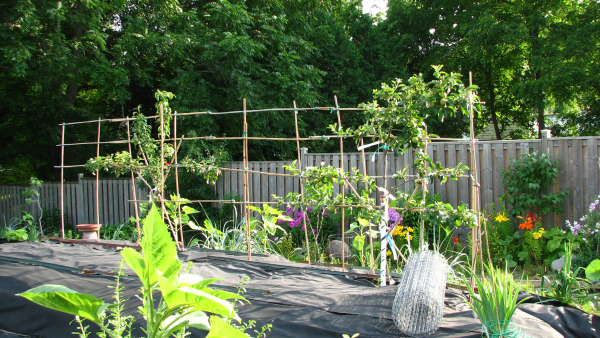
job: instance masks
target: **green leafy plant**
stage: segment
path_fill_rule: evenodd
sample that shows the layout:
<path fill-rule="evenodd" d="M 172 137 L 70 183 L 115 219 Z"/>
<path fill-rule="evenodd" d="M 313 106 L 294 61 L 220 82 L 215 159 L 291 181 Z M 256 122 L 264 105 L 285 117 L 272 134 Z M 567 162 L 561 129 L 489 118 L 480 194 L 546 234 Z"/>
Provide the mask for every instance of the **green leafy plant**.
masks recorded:
<path fill-rule="evenodd" d="M 28 228 L 28 240 L 32 242 L 34 242 L 38 241 L 40 233 L 37 227 L 33 227 L 33 226 Z"/>
<path fill-rule="evenodd" d="M 59 237 L 61 234 L 61 216 L 60 209 L 56 207 L 49 209 L 43 209 L 42 213 L 43 215 L 42 219 L 44 235 L 48 236 L 52 236 Z M 73 229 L 73 225 L 68 223 L 67 220 L 68 218 L 66 213 L 64 214 L 65 226 L 64 226 L 66 233 L 69 229 Z"/>
<path fill-rule="evenodd" d="M 523 153 L 519 159 L 513 160 L 507 170 L 502 170 L 503 176 L 503 184 L 505 192 L 501 197 L 508 203 L 512 205 L 512 209 L 508 212 L 512 217 L 520 216 L 530 211 L 543 215 L 551 211 L 558 212 L 562 212 L 561 204 L 569 191 L 563 191 L 555 193 L 548 191 L 558 177 L 559 169 L 558 171 L 559 160 L 554 161 L 550 158 L 550 154 L 540 154 L 535 152 L 531 153 Z"/>
<path fill-rule="evenodd" d="M 135 218 L 131 217 L 128 221 L 122 222 L 118 224 L 111 225 L 101 228 L 101 238 L 108 240 L 125 240 L 133 242 L 136 242 L 138 236 L 136 227 L 135 222 Z"/>
<path fill-rule="evenodd" d="M 586 281 L 578 277 L 579 273 L 583 268 L 581 266 L 574 271 L 572 271 L 572 260 L 573 244 L 571 241 L 567 241 L 564 245 L 564 265 L 562 269 L 558 274 L 554 282 L 549 283 L 548 287 L 546 289 L 542 284 L 542 290 L 546 296 L 566 304 L 579 304 L 587 295 L 587 290 L 581 287 L 580 282 L 585 285 Z"/>
<path fill-rule="evenodd" d="M 39 233 L 43 235 L 42 222 L 41 222 L 43 215 L 43 210 L 40 205 L 40 194 L 38 190 L 44 182 L 34 177 L 30 177 L 30 186 L 22 192 L 26 197 L 25 201 L 28 205 L 35 204 L 38 209 L 40 213 L 38 217 L 37 223 L 39 226 Z M 29 225 L 33 226 L 33 221 Z M 31 219 L 33 220 L 33 216 Z"/>
<path fill-rule="evenodd" d="M 585 270 L 585 274 L 586 278 L 593 282 L 596 282 L 600 280 L 600 261 L 599 259 L 595 259 L 587 266 Z"/>
<path fill-rule="evenodd" d="M 210 289 L 210 284 L 214 283 L 218 278 L 203 279 L 197 275 L 180 274 L 182 266 L 177 256 L 175 245 L 167 230 L 154 204 L 144 222 L 144 234 L 140 242 L 142 254 L 130 248 L 126 248 L 120 253 L 127 264 L 138 276 L 142 284 L 140 298 L 143 302 L 140 311 L 146 321 L 145 332 L 148 338 L 177 336 L 184 337 L 189 326 L 203 330 L 211 330 L 206 337 L 247 337 L 243 332 L 235 328 L 230 324 L 232 320 L 240 320 L 230 300 L 245 300 L 241 295 L 225 291 Z M 18 295 L 43 306 L 77 316 L 81 319 L 79 323 L 83 330 L 83 321 L 88 320 L 98 325 L 106 335 L 113 338 L 120 337 L 119 332 L 123 328 L 111 322 L 107 313 L 110 305 L 92 295 L 80 293 L 60 285 L 42 285 Z M 157 301 L 155 292 L 160 292 L 161 298 Z"/>
<path fill-rule="evenodd" d="M 21 229 L 10 230 L 6 232 L 5 237 L 8 241 L 8 242 L 15 241 L 27 241 L 29 237 L 28 233 L 26 229 L 20 228 Z"/>
<path fill-rule="evenodd" d="M 5 239 L 6 237 L 6 233 L 9 231 L 6 226 L 2 225 L 1 227 L 0 225 L 0 239 Z"/>
<path fill-rule="evenodd" d="M 506 266 L 504 272 L 498 270 L 491 265 L 485 264 L 485 270 L 489 278 L 477 276 L 472 270 L 470 272 L 474 279 L 477 292 L 471 287 L 469 281 L 463 280 L 467 286 L 471 300 L 467 303 L 477 315 L 482 324 L 487 327 L 491 327 L 496 332 L 506 332 L 511 319 L 518 305 L 527 299 L 517 302 L 517 298 L 519 290 L 512 276 Z"/>
<path fill-rule="evenodd" d="M 366 267 L 372 265 L 375 258 L 371 256 L 369 236 L 376 238 L 378 232 L 377 231 L 378 227 L 372 223 L 366 218 L 359 217 L 357 221 L 350 224 L 350 229 L 346 232 L 349 234 L 354 234 L 351 250 L 354 257 L 356 257 L 358 265 Z M 377 241 L 373 240 L 373 249 L 375 252 L 380 249 L 381 243 Z"/>

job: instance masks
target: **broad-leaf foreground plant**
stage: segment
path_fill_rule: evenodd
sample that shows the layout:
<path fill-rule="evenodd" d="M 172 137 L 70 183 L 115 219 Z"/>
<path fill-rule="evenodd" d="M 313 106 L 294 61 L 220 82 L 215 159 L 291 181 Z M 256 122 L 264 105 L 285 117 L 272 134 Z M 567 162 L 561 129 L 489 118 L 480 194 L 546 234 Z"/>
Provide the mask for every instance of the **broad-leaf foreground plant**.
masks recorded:
<path fill-rule="evenodd" d="M 143 304 L 140 308 L 140 312 L 146 320 L 145 332 L 149 338 L 174 336 L 183 337 L 187 328 L 192 327 L 203 330 L 210 330 L 208 337 L 247 337 L 247 335 L 230 324 L 232 319 L 240 320 L 230 300 L 246 300 L 241 296 L 234 293 L 208 288 L 219 278 L 203 279 L 199 276 L 179 273 L 182 267 L 177 255 L 175 244 L 154 205 L 144 221 L 144 235 L 140 243 L 142 250 L 141 254 L 130 248 L 124 249 L 121 254 L 128 266 L 136 272 L 142 282 L 141 299 Z M 98 325 L 108 337 L 121 337 L 108 322 L 107 310 L 111 305 L 92 295 L 77 292 L 64 286 L 47 284 L 27 291 L 18 295 L 43 306 L 77 316 L 83 331 L 83 326 L 79 319 L 91 321 Z M 155 298 L 154 291 L 161 291 L 161 300 L 155 308 Z"/>

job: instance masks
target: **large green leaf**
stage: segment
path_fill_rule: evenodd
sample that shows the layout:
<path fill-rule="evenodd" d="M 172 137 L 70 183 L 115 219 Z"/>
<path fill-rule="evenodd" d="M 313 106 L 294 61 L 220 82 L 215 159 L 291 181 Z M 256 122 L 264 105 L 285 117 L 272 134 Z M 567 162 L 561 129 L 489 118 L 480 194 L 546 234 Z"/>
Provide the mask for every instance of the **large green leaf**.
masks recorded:
<path fill-rule="evenodd" d="M 555 239 L 548 241 L 547 248 L 549 252 L 553 252 L 558 249 L 561 245 L 560 246 L 561 242 L 560 240 L 553 240 Z"/>
<path fill-rule="evenodd" d="M 209 318 L 207 314 L 201 311 L 195 311 L 182 316 L 178 315 L 180 314 L 170 316 L 161 323 L 161 329 L 165 330 L 166 328 L 170 332 L 175 332 L 182 329 L 186 327 L 193 327 L 202 330 L 210 330 Z"/>
<path fill-rule="evenodd" d="M 211 316 L 210 321 L 211 329 L 209 333 L 205 338 L 248 338 L 245 334 L 240 331 L 235 329 L 229 324 L 216 316 Z"/>
<path fill-rule="evenodd" d="M 180 307 L 190 307 L 197 311 L 202 311 L 209 312 L 229 317 L 233 317 L 236 315 L 232 305 L 227 301 L 211 294 L 186 286 L 182 287 L 178 287 L 172 283 L 167 279 L 163 277 L 159 277 L 159 285 L 163 298 L 169 309 L 174 309 Z"/>
<path fill-rule="evenodd" d="M 47 284 L 29 290 L 17 295 L 28 299 L 33 302 L 51 309 L 67 313 L 98 323 L 102 322 L 102 314 L 108 305 L 101 300 L 92 295 L 80 293 L 64 286 L 58 285 Z"/>
<path fill-rule="evenodd" d="M 144 259 L 141 254 L 134 250 L 130 248 L 126 248 L 121 251 L 121 255 L 124 259 L 127 264 L 138 276 L 142 282 L 145 289 L 150 289 L 151 285 L 148 284 L 149 278 L 148 280 L 147 271 L 145 265 Z"/>
<path fill-rule="evenodd" d="M 158 282 L 158 276 L 157 271 L 160 271 L 164 277 L 168 279 L 177 275 L 181 268 L 181 264 L 177 256 L 177 251 L 173 240 L 155 205 L 153 205 L 148 215 L 143 222 L 144 228 L 144 235 L 140 242 L 142 249 L 144 265 L 145 270 L 140 276 L 140 272 L 136 271 L 141 278 L 145 278 L 144 285 L 150 287 L 154 285 Z M 135 270 L 133 266 L 130 267 Z"/>
<path fill-rule="evenodd" d="M 600 261 L 599 259 L 595 259 L 587 266 L 585 270 L 586 278 L 592 281 L 593 282 L 600 280 Z"/>

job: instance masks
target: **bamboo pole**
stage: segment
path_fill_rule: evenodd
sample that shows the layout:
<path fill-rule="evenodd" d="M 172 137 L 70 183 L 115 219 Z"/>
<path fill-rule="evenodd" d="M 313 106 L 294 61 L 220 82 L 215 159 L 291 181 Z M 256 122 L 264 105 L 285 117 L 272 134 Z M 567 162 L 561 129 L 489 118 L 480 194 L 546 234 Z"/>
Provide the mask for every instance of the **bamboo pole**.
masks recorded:
<path fill-rule="evenodd" d="M 136 221 L 136 226 L 138 237 L 137 235 L 136 244 L 140 243 L 139 242 L 141 237 L 141 233 L 139 221 L 138 203 L 134 203 L 134 213 Z M 126 123 L 127 134 L 128 140 L 128 150 L 131 157 L 133 157 L 130 139 L 130 129 L 129 120 L 127 120 Z M 132 195 L 134 200 L 137 200 L 136 191 L 135 180 L 135 176 L 132 170 L 131 172 L 132 190 Z"/>
<path fill-rule="evenodd" d="M 61 238 L 65 238 L 64 225 L 64 168 L 61 167 L 64 166 L 64 146 L 61 145 L 61 158 L 60 181 L 60 202 L 61 224 Z M 64 144 L 65 130 L 65 125 L 63 122 L 62 126 L 61 139 L 61 144 Z M 40 234 L 44 235 L 43 234 L 43 230 L 41 226 L 41 221 L 40 223 Z"/>
<path fill-rule="evenodd" d="M 161 103 L 159 106 L 160 118 L 159 116 L 160 130 L 160 175 L 159 190 L 158 192 L 160 197 L 161 211 L 161 215 L 164 220 L 165 215 L 164 196 L 163 197 L 164 191 L 164 143 L 165 139 L 164 134 L 164 125 L 163 106 Z M 176 235 L 174 239 L 177 245 L 178 241 Z"/>
<path fill-rule="evenodd" d="M 96 205 L 96 224 L 100 225 L 99 208 L 99 170 L 96 170 L 96 178 L 95 195 L 96 201 L 95 199 Z M 99 157 L 100 139 L 101 125 L 101 121 L 102 120 L 98 119 L 97 140 L 96 157 L 97 158 Z M 100 238 L 100 232 L 98 227 L 97 234 L 99 240 Z"/>
<path fill-rule="evenodd" d="M 342 236 L 342 271 L 345 271 L 345 250 L 346 246 L 345 239 L 345 208 L 342 208 L 342 218 L 341 222 Z M 340 167 L 343 174 L 345 172 L 344 159 L 344 147 L 343 138 L 340 138 Z M 344 183 L 340 182 L 339 187 L 341 191 L 342 196 L 342 200 L 345 200 L 345 180 Z M 337 109 L 337 114 L 338 124 L 340 129 L 342 128 L 341 117 L 340 111 Z M 336 108 L 339 108 L 338 102 L 337 95 L 334 95 L 334 99 Z"/>
<path fill-rule="evenodd" d="M 305 111 L 312 110 L 331 111 L 336 108 L 330 107 L 310 107 L 306 108 L 273 108 L 263 109 L 247 110 L 246 113 L 266 112 L 277 111 L 300 111 L 298 110 Z M 132 121 L 136 119 L 133 117 L 131 118 L 125 118 L 103 119 L 84 121 L 65 123 L 65 125 L 72 125 L 94 123 L 98 121 L 107 122 L 119 122 Z M 243 113 L 243 111 L 211 112 L 209 109 L 208 111 L 196 112 L 192 112 L 178 113 L 182 116 L 197 115 L 215 115 L 230 114 Z M 339 108 L 340 110 L 345 111 L 364 111 L 364 109 L 359 107 L 353 108 Z M 159 119 L 161 115 L 153 115 L 151 116 L 147 116 L 148 119 Z"/>
<path fill-rule="evenodd" d="M 243 147 L 243 161 L 244 171 L 243 180 L 244 198 L 244 202 L 242 206 L 244 209 L 244 215 L 246 226 L 246 232 L 247 254 L 248 261 L 251 261 L 252 256 L 251 251 L 251 244 L 250 221 L 250 214 L 248 206 L 249 201 L 248 190 L 248 171 L 247 173 L 248 166 L 247 149 L 248 147 L 247 142 L 247 138 L 248 134 L 247 125 L 246 98 L 243 98 L 243 139 L 242 143 Z"/>
<path fill-rule="evenodd" d="M 180 199 L 180 194 L 178 174 L 178 162 L 177 151 L 175 151 L 174 156 L 172 161 L 175 165 L 175 174 L 176 194 L 178 199 Z M 181 203 L 177 203 L 178 208 L 179 232 L 181 244 L 182 251 L 185 251 L 184 242 L 183 231 L 183 227 L 181 213 Z M 177 135 L 177 112 L 175 112 L 173 119 L 173 132 L 174 136 L 173 145 L 174 149 L 178 149 L 177 142 L 176 143 Z"/>
<path fill-rule="evenodd" d="M 302 170 L 301 151 L 299 141 L 298 112 L 296 109 L 296 101 L 293 102 L 294 108 L 295 127 L 298 158 L 298 169 L 301 174 Z M 310 268 L 311 264 L 310 249 L 310 245 L 308 237 L 308 228 L 306 222 L 306 215 L 302 206 L 301 208 L 301 212 L 303 216 L 303 221 L 305 237 L 307 252 L 307 257 L 308 265 Z M 301 176 L 299 179 L 301 194 L 302 201 L 304 201 L 304 188 Z"/>
<path fill-rule="evenodd" d="M 427 188 L 428 182 L 427 176 L 429 168 L 428 162 L 425 161 L 425 166 L 424 170 L 425 178 L 423 178 L 421 182 L 423 194 L 422 192 L 422 198 L 421 205 L 424 207 L 426 204 L 426 197 L 428 190 L 428 186 Z M 424 243 L 424 231 L 425 233 L 424 220 L 423 215 L 421 215 L 420 225 L 419 244 L 419 251 L 423 249 Z M 427 155 L 428 143 L 425 139 L 424 147 L 421 151 Z M 427 135 L 427 128 L 425 132 Z"/>
<path fill-rule="evenodd" d="M 472 105 L 472 93 L 469 89 L 468 96 L 468 105 L 470 124 L 470 139 L 471 143 L 470 164 L 470 168 L 472 173 L 471 198 L 471 207 L 474 212 L 478 213 L 477 206 L 478 192 L 477 185 L 476 158 L 477 146 L 475 141 L 474 128 L 474 119 Z M 474 276 L 477 270 L 477 258 L 479 247 L 479 222 L 477 222 L 476 226 L 471 228 L 472 243 L 471 248 L 472 256 L 471 267 L 473 271 L 473 274 L 470 279 L 470 285 L 473 289 L 475 283 Z M 472 72 L 469 73 L 470 84 L 472 84 Z"/>
<path fill-rule="evenodd" d="M 372 232 L 371 222 L 370 221 L 368 227 L 369 237 L 370 247 L 371 261 L 372 259 L 371 263 L 372 269 L 371 267 L 370 273 L 374 272 L 375 261 Z M 362 138 L 360 139 L 361 145 L 361 159 L 363 167 L 363 174 L 365 178 L 369 177 L 367 175 L 366 160 L 364 148 L 364 139 Z"/>

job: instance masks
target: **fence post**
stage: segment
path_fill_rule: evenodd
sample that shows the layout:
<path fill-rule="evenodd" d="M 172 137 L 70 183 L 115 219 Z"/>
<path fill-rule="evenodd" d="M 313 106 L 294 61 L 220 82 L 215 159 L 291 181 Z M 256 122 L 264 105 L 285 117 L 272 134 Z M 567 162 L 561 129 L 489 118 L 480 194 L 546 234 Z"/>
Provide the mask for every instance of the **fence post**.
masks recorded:
<path fill-rule="evenodd" d="M 78 180 L 77 184 L 75 188 L 76 192 L 76 202 L 77 218 L 74 225 L 86 223 L 88 223 L 83 221 L 85 215 L 84 199 L 83 195 L 84 193 L 83 188 L 83 184 L 82 180 L 84 175 L 83 173 L 79 173 L 78 176 Z"/>
<path fill-rule="evenodd" d="M 546 154 L 550 152 L 548 139 L 551 138 L 551 130 L 545 129 L 541 131 L 541 137 L 542 135 L 541 142 L 541 148 L 540 153 L 542 154 Z"/>
<path fill-rule="evenodd" d="M 303 171 L 306 170 L 307 162 L 307 156 L 308 148 L 304 147 L 299 150 L 301 150 L 300 161 L 301 162 L 300 164 Z"/>

